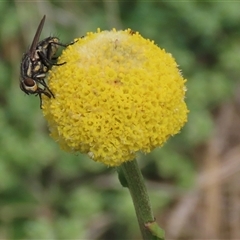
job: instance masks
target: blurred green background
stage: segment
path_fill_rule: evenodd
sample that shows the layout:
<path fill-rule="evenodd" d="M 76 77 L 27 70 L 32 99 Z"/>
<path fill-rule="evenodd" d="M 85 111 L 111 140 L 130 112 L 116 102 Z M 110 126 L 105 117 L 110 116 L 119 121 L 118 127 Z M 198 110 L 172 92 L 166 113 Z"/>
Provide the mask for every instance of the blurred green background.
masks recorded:
<path fill-rule="evenodd" d="M 139 162 L 144 175 L 157 221 L 166 231 L 167 239 L 240 239 L 240 188 L 239 184 L 240 158 L 240 90 L 239 86 L 240 68 L 240 3 L 234 2 L 160 1 L 0 1 L 0 191 L 0 239 L 140 239 L 141 237 L 130 196 L 127 190 L 121 187 L 115 170 L 94 162 L 84 155 L 74 155 L 61 151 L 58 145 L 49 137 L 46 123 L 39 108 L 39 97 L 28 96 L 19 89 L 19 69 L 22 55 L 30 45 L 38 25 L 43 15 L 47 16 L 41 37 L 58 36 L 63 43 L 71 42 L 76 37 L 84 36 L 88 31 L 95 31 L 99 27 L 103 29 L 123 29 L 130 28 L 141 33 L 143 37 L 154 40 L 156 44 L 173 54 L 184 76 L 188 79 L 187 86 L 188 90 L 186 99 L 190 112 L 188 122 L 180 134 L 169 140 L 161 149 L 157 149 L 147 155 L 139 155 Z"/>

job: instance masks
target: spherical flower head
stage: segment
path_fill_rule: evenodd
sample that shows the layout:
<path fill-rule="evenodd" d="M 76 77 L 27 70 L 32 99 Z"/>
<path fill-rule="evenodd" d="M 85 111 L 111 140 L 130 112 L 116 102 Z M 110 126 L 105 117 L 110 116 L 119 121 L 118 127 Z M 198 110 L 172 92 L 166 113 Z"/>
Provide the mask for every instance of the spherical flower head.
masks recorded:
<path fill-rule="evenodd" d="M 86 153 L 94 160 L 110 166 L 117 166 L 123 163 L 134 159 L 138 150 L 147 153 L 153 149 L 162 145 L 172 135 L 177 134 L 186 121 L 188 111 L 184 99 L 186 89 L 184 85 L 186 80 L 182 76 L 172 55 L 155 45 L 153 41 L 143 38 L 140 34 L 129 29 L 124 31 L 103 31 L 99 30 L 95 33 L 89 32 L 85 37 L 77 39 L 75 43 L 67 47 L 59 58 L 58 63 L 67 62 L 61 66 L 54 66 L 50 72 L 48 79 L 49 87 L 56 97 L 51 99 L 43 95 L 43 113 L 48 122 L 51 135 L 65 151 Z"/>

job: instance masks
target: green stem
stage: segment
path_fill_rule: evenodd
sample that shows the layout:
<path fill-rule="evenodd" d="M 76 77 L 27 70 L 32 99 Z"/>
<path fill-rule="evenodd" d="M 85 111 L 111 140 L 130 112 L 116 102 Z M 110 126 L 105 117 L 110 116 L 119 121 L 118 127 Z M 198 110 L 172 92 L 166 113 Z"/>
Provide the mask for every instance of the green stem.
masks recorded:
<path fill-rule="evenodd" d="M 164 240 L 164 231 L 160 227 L 155 231 L 156 228 L 151 228 L 152 225 L 156 226 L 157 225 L 155 221 L 151 207 L 149 198 L 142 174 L 139 168 L 136 159 L 122 164 L 120 168 L 122 171 L 131 195 L 134 205 L 136 213 L 142 236 L 144 240 L 153 240 L 159 239 Z"/>

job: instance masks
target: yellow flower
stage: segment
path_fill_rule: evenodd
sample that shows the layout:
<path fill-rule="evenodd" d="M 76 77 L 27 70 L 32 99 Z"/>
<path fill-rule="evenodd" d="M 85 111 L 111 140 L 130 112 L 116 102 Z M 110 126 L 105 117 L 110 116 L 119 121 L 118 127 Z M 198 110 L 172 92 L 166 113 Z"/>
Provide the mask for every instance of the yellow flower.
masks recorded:
<path fill-rule="evenodd" d="M 49 124 L 51 135 L 65 151 L 86 153 L 94 160 L 110 166 L 117 166 L 126 161 L 134 160 L 137 151 L 148 153 L 153 149 L 162 145 L 172 135 L 177 134 L 187 120 L 187 109 L 184 99 L 186 89 L 184 85 L 186 80 L 182 76 L 172 55 L 155 45 L 153 41 L 144 38 L 138 33 L 134 33 L 130 29 L 123 31 L 102 31 L 98 29 L 97 33 L 87 33 L 86 37 L 78 39 L 76 43 L 66 48 L 58 60 L 59 64 L 66 61 L 65 65 L 53 67 L 49 74 L 48 80 L 50 89 L 54 92 L 55 98 L 50 98 L 43 96 L 43 112 Z"/>

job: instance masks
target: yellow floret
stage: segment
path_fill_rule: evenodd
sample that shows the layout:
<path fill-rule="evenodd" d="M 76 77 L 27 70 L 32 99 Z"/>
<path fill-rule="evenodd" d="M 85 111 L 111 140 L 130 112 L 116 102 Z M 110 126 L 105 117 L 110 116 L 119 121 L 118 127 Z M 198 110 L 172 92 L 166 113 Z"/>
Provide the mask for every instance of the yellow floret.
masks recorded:
<path fill-rule="evenodd" d="M 145 39 L 138 33 L 134 33 L 130 29 L 123 31 L 102 31 L 98 29 L 97 33 L 87 33 L 86 37 L 77 39 L 76 43 L 66 48 L 59 59 L 59 63 L 66 62 L 63 66 L 53 66 L 48 78 L 49 86 L 56 98 L 50 98 L 43 96 L 43 112 L 49 124 L 51 135 L 65 151 L 86 153 L 94 160 L 110 166 L 117 166 L 124 162 L 135 158 L 136 152 L 141 151 L 146 153 L 157 147 L 161 146 L 170 136 L 178 133 L 187 120 L 187 109 L 184 99 L 186 89 L 184 85 L 185 81 L 182 76 L 173 57 L 157 46 L 152 41 Z"/>

